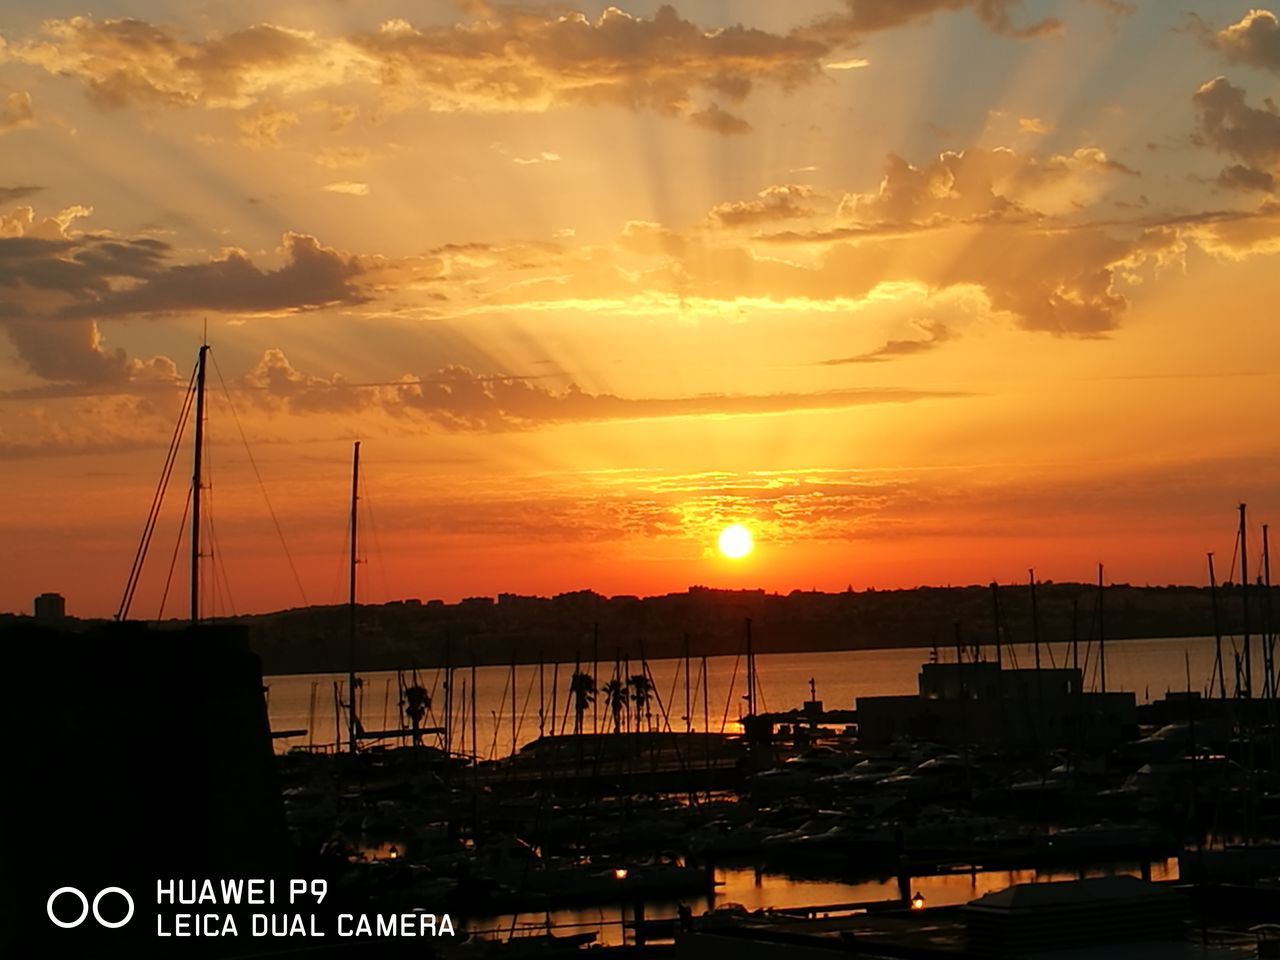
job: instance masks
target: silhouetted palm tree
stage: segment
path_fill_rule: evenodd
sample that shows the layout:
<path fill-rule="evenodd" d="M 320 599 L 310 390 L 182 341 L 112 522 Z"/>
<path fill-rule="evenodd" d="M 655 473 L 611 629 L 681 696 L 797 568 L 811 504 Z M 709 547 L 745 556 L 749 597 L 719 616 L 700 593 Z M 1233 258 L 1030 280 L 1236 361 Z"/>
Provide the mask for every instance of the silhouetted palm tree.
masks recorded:
<path fill-rule="evenodd" d="M 630 676 L 628 683 L 631 689 L 631 700 L 636 706 L 636 724 L 637 732 L 640 728 L 642 719 L 646 721 L 646 726 L 651 727 L 651 712 L 650 707 L 652 692 L 652 685 L 647 675 L 643 674 Z"/>
<path fill-rule="evenodd" d="M 596 694 L 596 686 L 594 678 L 589 674 L 579 671 L 575 671 L 570 681 L 570 693 L 574 700 L 575 720 L 575 735 L 581 735 L 584 714 L 595 700 Z"/>
<path fill-rule="evenodd" d="M 420 746 L 422 737 L 420 729 L 422 722 L 430 708 L 431 699 L 426 689 L 419 685 L 415 684 L 404 688 L 401 703 L 410 721 L 412 730 L 412 741 L 415 746 Z"/>
<path fill-rule="evenodd" d="M 618 677 L 613 677 L 605 684 L 604 691 L 607 705 L 613 717 L 614 733 L 620 733 L 622 713 L 626 705 L 627 699 L 627 689 Z"/>

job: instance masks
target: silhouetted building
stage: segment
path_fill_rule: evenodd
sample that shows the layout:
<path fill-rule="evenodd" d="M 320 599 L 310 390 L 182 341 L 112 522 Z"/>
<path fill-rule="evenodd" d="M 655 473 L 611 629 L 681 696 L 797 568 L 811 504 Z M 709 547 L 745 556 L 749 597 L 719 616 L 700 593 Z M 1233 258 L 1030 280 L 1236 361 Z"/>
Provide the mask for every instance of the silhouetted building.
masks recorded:
<path fill-rule="evenodd" d="M 65 608 L 65 598 L 59 593 L 47 592 L 35 597 L 33 604 L 33 612 L 36 619 L 42 621 L 55 621 L 64 619 L 66 615 Z"/>
<path fill-rule="evenodd" d="M 919 678 L 919 693 L 914 696 L 859 697 L 856 702 L 859 738 L 870 743 L 886 743 L 900 739 L 956 744 L 971 743 L 1023 748 L 1069 746 L 1105 746 L 1137 735 L 1137 707 L 1134 693 L 1085 693 L 1079 669 L 1002 669 L 994 662 L 925 663 Z"/>

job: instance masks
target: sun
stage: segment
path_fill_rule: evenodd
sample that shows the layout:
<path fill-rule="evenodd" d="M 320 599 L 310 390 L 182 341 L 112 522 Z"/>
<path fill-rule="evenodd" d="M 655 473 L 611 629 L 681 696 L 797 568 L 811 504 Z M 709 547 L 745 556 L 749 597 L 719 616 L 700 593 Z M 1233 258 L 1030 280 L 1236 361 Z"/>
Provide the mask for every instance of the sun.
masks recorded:
<path fill-rule="evenodd" d="M 720 534 L 718 540 L 718 546 L 721 553 L 726 557 L 732 559 L 740 559 L 751 553 L 754 547 L 752 534 L 744 525 L 735 523 L 725 528 Z"/>

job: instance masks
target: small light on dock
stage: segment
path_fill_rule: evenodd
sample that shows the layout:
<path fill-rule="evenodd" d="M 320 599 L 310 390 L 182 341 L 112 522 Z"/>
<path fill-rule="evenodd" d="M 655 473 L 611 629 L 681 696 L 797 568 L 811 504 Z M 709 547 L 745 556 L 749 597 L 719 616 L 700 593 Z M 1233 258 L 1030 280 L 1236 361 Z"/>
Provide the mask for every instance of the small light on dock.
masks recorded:
<path fill-rule="evenodd" d="M 393 844 L 388 851 L 388 855 L 389 859 L 394 860 L 398 858 L 399 854 L 398 847 Z"/>
<path fill-rule="evenodd" d="M 911 909 L 914 911 L 920 911 L 924 909 L 925 905 L 925 899 L 921 893 L 917 891 L 914 894 L 911 899 Z"/>
<path fill-rule="evenodd" d="M 615 878 L 620 881 L 624 880 L 628 877 L 628 872 L 627 868 L 621 867 L 616 867 L 613 872 Z"/>

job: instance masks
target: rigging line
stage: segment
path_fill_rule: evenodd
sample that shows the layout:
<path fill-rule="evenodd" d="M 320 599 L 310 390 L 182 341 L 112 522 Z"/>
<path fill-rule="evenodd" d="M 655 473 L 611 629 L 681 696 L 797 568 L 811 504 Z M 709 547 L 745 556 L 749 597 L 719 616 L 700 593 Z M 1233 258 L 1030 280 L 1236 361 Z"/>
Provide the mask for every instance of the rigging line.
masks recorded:
<path fill-rule="evenodd" d="M 225 597 L 226 603 L 225 609 L 229 610 L 232 617 L 237 615 L 230 579 L 226 569 L 221 546 L 216 530 L 212 476 L 212 458 L 209 445 L 206 445 L 205 456 L 206 475 L 211 479 L 205 484 L 207 508 L 207 528 L 212 549 L 211 555 L 214 584 L 214 603 L 218 602 L 220 596 Z M 208 430 L 206 426 L 206 440 L 208 437 Z M 216 608 L 213 615 L 216 619 Z"/>
<path fill-rule="evenodd" d="M 333 604 L 341 604 L 345 603 L 341 589 L 344 572 L 349 573 L 349 565 L 350 525 L 349 518 L 343 522 L 344 535 L 341 552 L 338 556 L 334 577 L 329 595 Z"/>
<path fill-rule="evenodd" d="M 727 725 L 731 705 L 733 701 L 733 697 L 735 690 L 737 677 L 742 655 L 740 649 L 735 661 L 725 705 L 724 713 L 719 733 L 723 734 Z"/>
<path fill-rule="evenodd" d="M 148 517 L 126 588 L 125 595 L 117 614 L 117 619 L 122 619 L 126 617 L 139 584 L 143 567 L 149 546 L 162 511 L 163 502 L 177 457 L 190 408 L 192 394 L 190 390 L 184 400 L 184 404 L 170 442 L 170 446 Z"/>
<path fill-rule="evenodd" d="M 157 619 L 157 624 L 163 621 L 164 611 L 179 553 L 184 540 L 184 535 L 192 497 L 192 489 L 188 487 L 186 500 L 178 529 L 178 533 L 170 563 L 160 603 Z"/>
<path fill-rule="evenodd" d="M 436 695 L 440 681 L 441 670 L 437 669 L 434 676 L 431 688 L 428 692 L 428 709 L 427 718 L 432 725 L 438 726 L 439 722 L 436 717 L 435 712 Z M 413 671 L 413 684 L 419 684 L 416 667 Z"/>
<path fill-rule="evenodd" d="M 122 620 L 126 618 L 139 582 L 150 542 L 162 508 L 163 502 L 182 441 L 193 398 L 196 374 L 194 369 L 181 410 L 172 435 L 159 482 L 153 498 L 117 614 L 115 619 Z"/>
<path fill-rule="evenodd" d="M 683 664 L 683 660 L 677 659 L 675 669 L 671 683 L 668 699 L 674 710 L 674 701 L 676 692 L 680 677 Z M 653 674 L 646 661 L 645 668 L 650 675 L 650 679 L 656 688 L 656 678 Z M 661 705 L 661 699 L 659 695 L 659 701 Z"/>
<path fill-rule="evenodd" d="M 367 472 L 361 476 L 361 483 L 366 512 L 373 540 L 374 552 L 378 562 L 378 568 L 381 575 L 385 599 L 392 596 L 385 561 L 385 553 L 382 549 L 371 496 L 368 490 Z M 369 581 L 372 577 L 371 573 L 365 580 Z"/>
<path fill-rule="evenodd" d="M 696 713 L 696 709 L 691 705 L 697 703 L 699 694 L 703 680 L 702 671 L 700 667 L 693 687 L 690 699 L 691 702 L 690 713 Z M 692 724 L 693 718 L 691 717 L 686 719 L 692 730 Z"/>
<path fill-rule="evenodd" d="M 226 383 L 220 371 L 215 353 L 210 351 L 213 361 L 214 370 L 226 398 L 249 461 L 255 475 L 270 517 L 284 552 L 293 577 L 303 602 L 303 606 L 310 606 L 307 596 L 279 522 L 268 495 L 266 487 L 243 428 Z"/>
<path fill-rule="evenodd" d="M 517 718 L 516 727 L 516 742 L 513 743 L 512 750 L 513 756 L 517 751 L 517 746 L 520 732 L 522 729 L 525 718 L 528 714 L 534 683 L 537 676 L 536 671 L 530 670 L 530 680 L 525 699 Z"/>
<path fill-rule="evenodd" d="M 501 710 L 505 705 L 512 678 L 508 674 L 504 686 L 502 696 L 499 702 L 501 708 L 497 711 L 490 711 L 495 719 L 493 736 L 489 753 L 489 759 L 493 759 L 496 755 L 497 741 L 502 724 L 502 715 Z"/>

